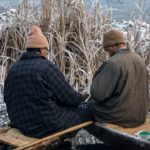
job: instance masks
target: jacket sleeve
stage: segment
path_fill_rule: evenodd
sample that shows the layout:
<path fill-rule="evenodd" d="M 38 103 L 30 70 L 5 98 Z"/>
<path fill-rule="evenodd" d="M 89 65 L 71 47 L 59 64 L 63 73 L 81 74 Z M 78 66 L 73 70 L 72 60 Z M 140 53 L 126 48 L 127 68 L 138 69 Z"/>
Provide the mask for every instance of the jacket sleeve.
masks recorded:
<path fill-rule="evenodd" d="M 91 99 L 93 96 L 94 100 L 94 101 L 99 102 L 105 101 L 105 100 L 109 99 L 112 95 L 116 87 L 120 77 L 120 69 L 114 64 L 113 63 L 108 61 L 109 62 L 105 62 L 96 73 L 93 79 L 91 87 Z"/>
<path fill-rule="evenodd" d="M 61 72 L 55 65 L 51 64 L 48 69 L 47 73 L 51 88 L 51 89 L 54 94 L 54 97 L 55 95 L 57 101 L 59 101 L 64 104 L 69 106 L 76 107 L 80 104 L 82 100 L 80 98 L 80 94 L 73 89 L 65 79 L 64 75 Z"/>

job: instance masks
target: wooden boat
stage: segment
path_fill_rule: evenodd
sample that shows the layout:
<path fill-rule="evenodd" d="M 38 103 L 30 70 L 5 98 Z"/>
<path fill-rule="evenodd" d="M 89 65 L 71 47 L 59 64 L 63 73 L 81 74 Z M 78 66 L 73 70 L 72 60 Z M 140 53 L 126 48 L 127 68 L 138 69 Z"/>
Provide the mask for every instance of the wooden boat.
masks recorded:
<path fill-rule="evenodd" d="M 117 149 L 126 150 L 150 150 L 150 142 L 145 141 L 145 140 L 140 139 L 135 135 L 140 131 L 145 131 L 150 132 L 150 114 L 149 114 L 145 123 L 142 125 L 135 128 L 124 128 L 116 125 L 110 124 L 106 124 L 94 123 L 91 121 L 86 122 L 67 129 L 53 134 L 49 136 L 45 137 L 41 139 L 37 139 L 24 136 L 21 132 L 16 129 L 11 128 L 6 130 L 1 131 L 0 136 L 0 143 L 4 143 L 8 145 L 11 145 L 15 150 L 36 149 L 44 149 L 41 147 L 45 146 L 49 145 L 49 146 L 53 145 L 58 142 L 60 138 L 66 134 L 73 132 L 82 128 L 86 128 L 89 132 L 102 141 L 107 144 Z"/>
<path fill-rule="evenodd" d="M 39 139 L 28 137 L 24 135 L 18 130 L 14 128 L 6 129 L 1 130 L 0 135 L 0 143 L 3 143 L 9 145 L 13 147 L 13 149 L 18 150 L 25 150 L 30 149 L 34 150 L 43 149 L 47 147 L 49 147 L 49 148 L 55 144 L 55 143 L 59 142 L 59 138 L 60 140 L 61 136 L 63 136 L 67 134 L 75 131 L 90 125 L 94 122 L 91 121 L 87 121 L 89 122 L 82 123 L 78 125 L 72 127 L 59 132 L 57 132 L 53 134 L 43 138 Z"/>
<path fill-rule="evenodd" d="M 143 140 L 145 139 L 141 139 L 135 135 L 141 131 L 145 131 L 150 133 L 150 113 L 147 117 L 146 122 L 143 124 L 137 127 L 133 128 L 126 128 L 122 127 L 112 124 L 103 124 L 95 123 L 91 129 L 89 129 L 92 134 L 99 139 L 105 143 L 106 143 L 117 149 L 126 150 L 150 150 L 150 142 Z"/>

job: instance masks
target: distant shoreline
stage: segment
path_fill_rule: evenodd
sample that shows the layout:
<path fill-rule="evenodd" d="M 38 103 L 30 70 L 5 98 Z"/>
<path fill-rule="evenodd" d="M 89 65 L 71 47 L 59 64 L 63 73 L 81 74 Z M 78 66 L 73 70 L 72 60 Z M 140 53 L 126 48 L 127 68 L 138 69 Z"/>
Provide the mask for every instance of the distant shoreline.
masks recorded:
<path fill-rule="evenodd" d="M 106 9 L 112 8 L 113 9 L 113 13 L 112 20 L 118 20 L 116 21 L 127 20 L 132 20 L 136 18 L 140 18 L 141 11 L 140 9 L 139 2 L 141 1 L 137 0 L 91 0 L 84 0 L 85 4 L 85 7 L 86 5 L 87 9 L 90 9 L 91 6 L 93 6 L 93 4 L 92 2 L 96 1 L 101 3 L 102 6 Z M 15 8 L 20 1 L 21 0 L 1 0 L 0 9 L 0 14 L 6 11 L 8 7 L 9 8 Z M 145 0 L 145 6 L 144 4 L 145 10 L 145 12 L 143 16 L 143 20 L 146 21 L 150 21 L 150 0 Z M 5 6 L 6 3 L 6 8 L 4 8 Z M 33 0 L 29 0 L 31 1 Z"/>
<path fill-rule="evenodd" d="M 8 8 L 16 8 L 16 7 L 20 1 L 21 0 L 0 0 L 1 1 L 0 6 L 0 14 L 8 10 Z"/>

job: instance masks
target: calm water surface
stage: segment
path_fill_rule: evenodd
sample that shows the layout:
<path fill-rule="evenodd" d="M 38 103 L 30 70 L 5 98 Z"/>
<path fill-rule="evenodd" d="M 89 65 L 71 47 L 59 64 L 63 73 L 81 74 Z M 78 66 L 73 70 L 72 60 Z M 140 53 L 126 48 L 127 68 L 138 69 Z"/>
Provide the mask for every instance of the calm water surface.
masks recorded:
<path fill-rule="evenodd" d="M 141 14 L 139 6 L 140 2 L 140 0 L 82 0 L 84 1 L 87 8 L 90 9 L 91 5 L 92 7 L 93 2 L 99 2 L 103 5 L 102 6 L 106 8 L 106 7 L 110 8 L 110 7 L 114 9 L 113 14 L 113 19 L 120 20 L 125 20 L 132 19 L 133 14 L 134 15 L 138 18 L 140 15 Z M 1 13 L 5 10 L 10 7 L 15 8 L 19 2 L 21 0 L 0 0 L 0 13 Z M 145 2 L 144 8 L 145 11 L 144 20 L 150 20 L 150 0 L 144 0 Z M 38 1 L 39 0 L 34 0 L 34 2 Z"/>

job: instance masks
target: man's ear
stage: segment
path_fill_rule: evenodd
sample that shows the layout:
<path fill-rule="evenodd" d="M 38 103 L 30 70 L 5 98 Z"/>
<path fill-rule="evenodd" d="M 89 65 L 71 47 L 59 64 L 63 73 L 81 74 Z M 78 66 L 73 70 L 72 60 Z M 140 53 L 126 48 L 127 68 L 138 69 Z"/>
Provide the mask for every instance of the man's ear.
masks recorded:
<path fill-rule="evenodd" d="M 36 53 L 40 55 L 42 54 L 42 49 L 40 48 Z"/>
<path fill-rule="evenodd" d="M 43 53 L 43 49 L 41 48 L 40 47 L 39 53 L 42 54 Z"/>

